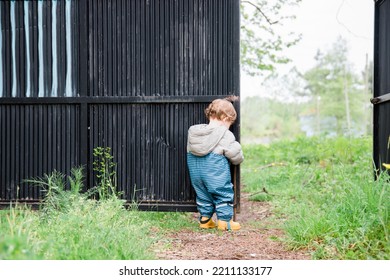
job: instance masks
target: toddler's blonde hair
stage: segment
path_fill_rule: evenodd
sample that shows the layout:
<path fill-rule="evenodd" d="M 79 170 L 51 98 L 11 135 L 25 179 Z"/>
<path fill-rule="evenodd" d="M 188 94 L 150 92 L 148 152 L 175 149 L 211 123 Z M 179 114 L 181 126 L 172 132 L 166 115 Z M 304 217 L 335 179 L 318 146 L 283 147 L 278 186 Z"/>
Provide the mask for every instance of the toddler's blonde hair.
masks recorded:
<path fill-rule="evenodd" d="M 231 123 L 234 123 L 237 117 L 237 113 L 232 104 L 229 100 L 230 100 L 234 101 L 230 98 L 231 99 L 216 99 L 209 104 L 209 105 L 205 110 L 205 114 L 207 118 L 207 119 L 214 118 L 222 121 L 225 119 Z"/>

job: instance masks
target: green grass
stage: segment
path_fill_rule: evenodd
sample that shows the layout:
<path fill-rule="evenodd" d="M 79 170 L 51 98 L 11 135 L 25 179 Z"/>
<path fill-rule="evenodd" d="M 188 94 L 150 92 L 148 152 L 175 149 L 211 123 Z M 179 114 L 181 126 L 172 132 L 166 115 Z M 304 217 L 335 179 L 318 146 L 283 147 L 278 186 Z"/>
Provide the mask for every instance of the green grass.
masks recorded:
<path fill-rule="evenodd" d="M 38 212 L 26 208 L 16 207 L 0 211 L 0 259 L 28 259 L 71 260 L 119 260 L 124 259 L 129 260 L 156 259 L 152 249 L 154 243 L 162 238 L 169 231 L 186 227 L 193 227 L 188 213 L 162 212 L 142 212 L 135 209 L 125 209 L 123 201 L 119 200 L 115 195 L 99 201 L 88 199 L 88 195 L 79 193 L 82 177 L 79 173 L 75 173 L 69 178 L 72 188 L 66 192 L 64 188 L 64 177 L 56 172 L 42 179 L 34 180 L 46 189 L 46 196 L 42 207 Z"/>
<path fill-rule="evenodd" d="M 390 259 L 390 179 L 385 173 L 375 182 L 372 166 L 372 142 L 370 138 L 349 139 L 343 138 L 331 139 L 309 138 L 300 138 L 290 141 L 279 141 L 268 146 L 262 145 L 244 145 L 245 160 L 241 168 L 242 181 L 244 185 L 243 191 L 249 192 L 251 199 L 270 202 L 273 209 L 275 227 L 283 227 L 286 233 L 286 238 L 282 240 L 292 249 L 305 248 L 309 249 L 314 259 Z M 143 212 L 136 209 L 125 209 L 123 202 L 113 195 L 99 201 L 88 198 L 90 194 L 79 193 L 82 188 L 82 171 L 74 170 L 72 177 L 65 178 L 57 172 L 38 180 L 47 192 L 42 207 L 38 212 L 27 208 L 15 207 L 0 211 L 0 259 L 64 259 L 68 260 L 101 259 L 115 260 L 119 259 L 134 260 L 155 259 L 153 248 L 155 242 L 169 246 L 169 241 L 165 237 L 168 232 L 185 228 L 199 230 L 189 213 L 157 212 Z M 65 179 L 69 182 L 71 190 L 65 190 L 64 185 Z"/>
<path fill-rule="evenodd" d="M 73 205 L 73 210 L 67 213 L 60 213 L 53 215 L 49 218 L 42 217 L 40 212 L 28 210 L 0 210 L 0 259 L 25 259 L 30 260 L 37 259 L 60 260 L 140 260 L 155 259 L 155 255 L 151 249 L 154 243 L 162 238 L 167 232 L 185 227 L 193 227 L 187 213 L 166 213 L 134 211 L 125 209 L 119 200 L 114 199 L 101 202 L 90 200 L 81 200 Z"/>
<path fill-rule="evenodd" d="M 242 166 L 242 175 L 245 192 L 263 194 L 259 197 L 251 196 L 256 199 L 269 201 L 272 205 L 276 217 L 280 217 L 280 225 L 284 227 L 287 234 L 286 242 L 292 249 L 301 248 L 307 248 L 313 251 L 313 259 L 390 259 L 390 189 L 388 177 L 385 173 L 375 182 L 372 164 L 372 141 L 368 138 L 349 139 L 345 138 L 330 139 L 310 138 L 299 138 L 291 141 L 279 141 L 268 146 L 260 145 L 250 145 L 244 146 L 245 161 Z M 261 193 L 265 189 L 267 194 Z"/>

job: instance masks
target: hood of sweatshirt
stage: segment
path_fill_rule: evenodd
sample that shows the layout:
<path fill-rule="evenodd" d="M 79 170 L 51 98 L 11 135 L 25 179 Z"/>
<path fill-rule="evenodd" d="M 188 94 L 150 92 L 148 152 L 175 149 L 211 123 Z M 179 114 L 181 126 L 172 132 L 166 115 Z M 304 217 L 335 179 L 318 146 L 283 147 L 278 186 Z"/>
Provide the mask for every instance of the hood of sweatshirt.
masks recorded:
<path fill-rule="evenodd" d="M 190 127 L 188 131 L 187 153 L 188 151 L 195 155 L 199 156 L 203 156 L 208 154 L 213 151 L 220 141 L 224 135 L 228 128 L 224 126 L 212 126 L 205 124 L 195 125 Z"/>

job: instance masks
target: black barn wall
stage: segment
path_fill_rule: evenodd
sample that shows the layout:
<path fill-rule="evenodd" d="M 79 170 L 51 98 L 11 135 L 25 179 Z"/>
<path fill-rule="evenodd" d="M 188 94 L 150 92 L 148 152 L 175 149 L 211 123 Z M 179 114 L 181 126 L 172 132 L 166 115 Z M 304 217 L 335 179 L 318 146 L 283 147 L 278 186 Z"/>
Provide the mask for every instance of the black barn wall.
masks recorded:
<path fill-rule="evenodd" d="M 390 16 L 390 0 L 384 1 L 375 1 L 375 11 L 374 56 L 374 107 L 374 158 L 375 168 L 378 170 L 384 170 L 382 163 L 390 163 L 390 153 L 389 149 L 390 143 L 390 104 L 389 100 L 390 88 Z"/>
<path fill-rule="evenodd" d="M 22 182 L 26 178 L 41 177 L 56 170 L 69 175 L 72 167 L 84 165 L 86 172 L 86 185 L 92 187 L 96 183 L 92 168 L 94 147 L 110 147 L 117 166 L 118 187 L 127 201 L 139 201 L 141 209 L 179 210 L 194 210 L 194 193 L 190 185 L 186 164 L 187 129 L 192 124 L 206 121 L 203 112 L 206 105 L 215 98 L 239 94 L 239 0 L 203 0 L 161 1 L 156 0 L 110 1 L 81 0 L 77 1 L 0 1 L 1 44 L 0 113 L 0 203 L 6 204 L 14 200 L 37 202 L 42 196 L 39 189 Z M 239 139 L 239 120 L 232 130 Z"/>

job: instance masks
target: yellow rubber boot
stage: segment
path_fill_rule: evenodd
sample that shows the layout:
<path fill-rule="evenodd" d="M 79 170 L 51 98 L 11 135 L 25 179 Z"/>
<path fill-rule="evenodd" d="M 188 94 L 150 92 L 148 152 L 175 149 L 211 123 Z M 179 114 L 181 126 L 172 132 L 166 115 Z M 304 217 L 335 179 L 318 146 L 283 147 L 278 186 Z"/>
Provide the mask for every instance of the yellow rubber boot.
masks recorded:
<path fill-rule="evenodd" d="M 235 231 L 240 229 L 241 227 L 239 223 L 232 220 L 231 220 L 228 222 L 220 220 L 218 220 L 218 230 L 231 231 L 229 230 Z"/>
<path fill-rule="evenodd" d="M 217 226 L 214 221 L 213 221 L 211 217 L 201 217 L 200 222 L 200 228 L 206 229 L 210 229 L 218 227 Z"/>

